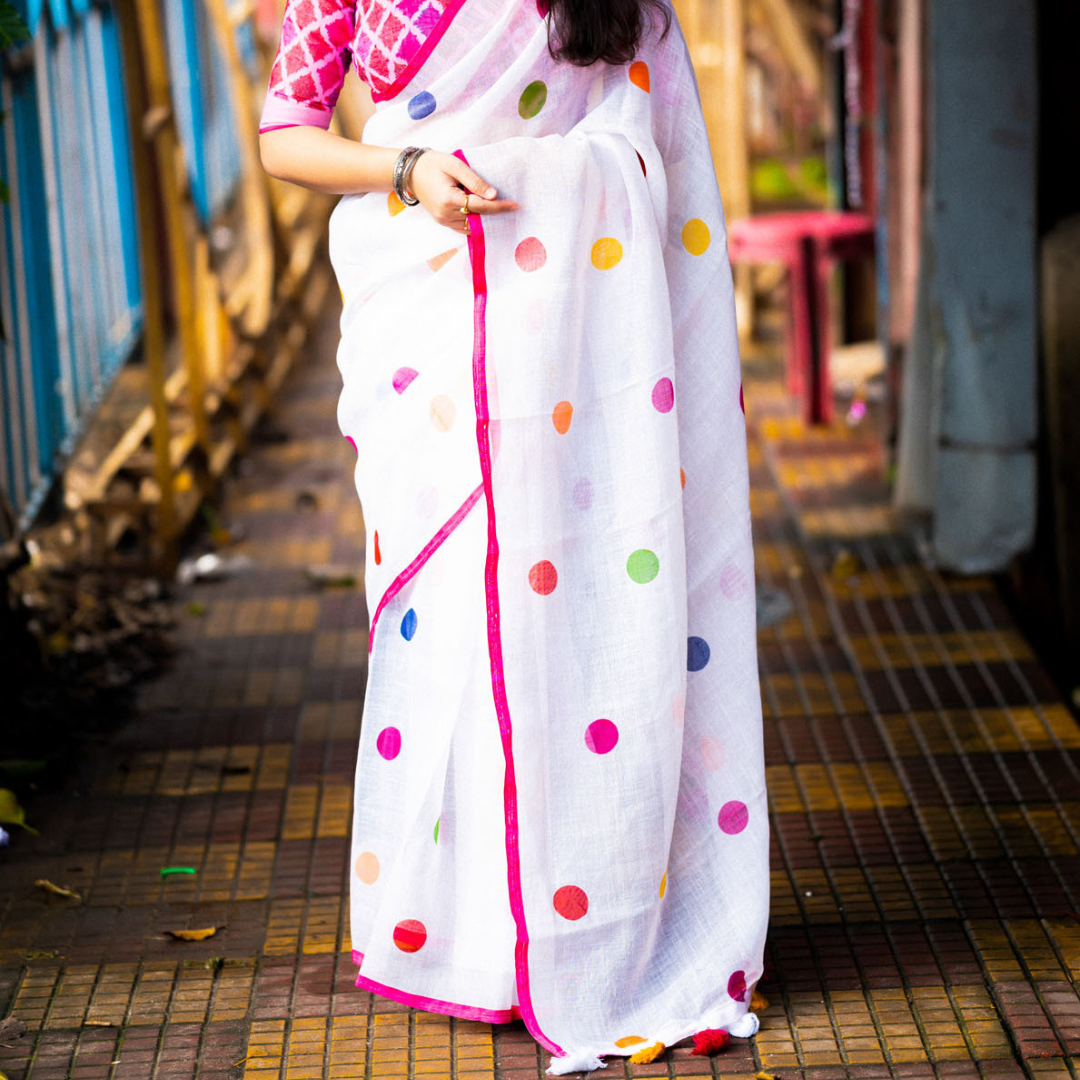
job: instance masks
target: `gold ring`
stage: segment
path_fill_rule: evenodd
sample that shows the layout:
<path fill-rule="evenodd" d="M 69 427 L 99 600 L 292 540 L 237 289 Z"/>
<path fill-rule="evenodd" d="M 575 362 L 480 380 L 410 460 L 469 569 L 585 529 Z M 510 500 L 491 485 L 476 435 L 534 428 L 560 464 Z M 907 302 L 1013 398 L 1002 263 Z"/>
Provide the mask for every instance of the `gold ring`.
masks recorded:
<path fill-rule="evenodd" d="M 463 215 L 467 215 L 470 213 L 468 204 L 469 198 L 471 193 L 466 192 L 465 197 L 465 201 L 464 205 L 460 211 Z"/>

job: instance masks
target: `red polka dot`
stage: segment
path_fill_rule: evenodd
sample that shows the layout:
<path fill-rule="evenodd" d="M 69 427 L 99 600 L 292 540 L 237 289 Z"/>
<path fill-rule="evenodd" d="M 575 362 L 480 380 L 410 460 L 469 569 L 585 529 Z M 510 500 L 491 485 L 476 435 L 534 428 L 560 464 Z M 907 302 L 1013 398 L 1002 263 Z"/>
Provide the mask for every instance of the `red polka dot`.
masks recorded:
<path fill-rule="evenodd" d="M 718 823 L 721 830 L 725 833 L 731 835 L 737 834 L 744 830 L 748 822 L 748 808 L 742 801 L 732 800 L 722 806 L 718 816 Z"/>
<path fill-rule="evenodd" d="M 587 726 L 585 737 L 585 743 L 589 750 L 596 754 L 601 755 L 609 753 L 617 745 L 619 734 L 617 726 L 610 719 L 597 719 Z"/>
<path fill-rule="evenodd" d="M 645 163 L 642 157 L 639 152 L 635 151 L 642 171 L 643 175 L 647 176 L 647 171 Z"/>
<path fill-rule="evenodd" d="M 542 560 L 534 565 L 529 572 L 529 584 L 534 591 L 541 595 L 548 595 L 553 592 L 557 584 L 558 577 L 556 569 L 550 561 Z"/>
<path fill-rule="evenodd" d="M 660 413 L 667 413 L 671 411 L 674 401 L 674 391 L 671 379 L 663 376 L 655 385 L 652 392 L 652 404 Z"/>
<path fill-rule="evenodd" d="M 427 935 L 426 928 L 422 922 L 410 919 L 399 922 L 395 927 L 393 933 L 393 940 L 398 949 L 407 953 L 413 953 L 422 948 L 426 941 Z"/>
<path fill-rule="evenodd" d="M 728 994 L 735 1000 L 744 1002 L 747 988 L 745 975 L 745 971 L 741 970 L 737 970 L 730 975 L 728 983 Z"/>
<path fill-rule="evenodd" d="M 376 565 L 380 565 L 382 560 L 378 532 L 377 529 L 374 533 L 374 560 Z"/>
<path fill-rule="evenodd" d="M 515 259 L 520 269 L 526 272 L 538 271 L 546 263 L 547 255 L 545 247 L 537 237 L 527 237 L 518 244 L 515 250 Z"/>
<path fill-rule="evenodd" d="M 394 727 L 390 726 L 383 729 L 377 737 L 376 746 L 378 752 L 385 760 L 394 760 L 400 752 L 402 743 L 400 731 Z"/>
<path fill-rule="evenodd" d="M 586 893 L 580 888 L 569 884 L 558 889 L 553 898 L 553 904 L 557 913 L 568 920 L 573 921 L 580 919 L 588 912 L 588 899 Z"/>

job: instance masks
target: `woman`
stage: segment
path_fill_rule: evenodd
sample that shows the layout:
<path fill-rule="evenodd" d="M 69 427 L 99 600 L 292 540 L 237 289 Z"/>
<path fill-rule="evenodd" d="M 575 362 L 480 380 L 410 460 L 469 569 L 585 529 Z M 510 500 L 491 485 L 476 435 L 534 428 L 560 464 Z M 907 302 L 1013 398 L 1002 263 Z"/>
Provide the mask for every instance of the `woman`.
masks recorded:
<path fill-rule="evenodd" d="M 768 911 L 768 846 L 744 416 L 723 216 L 693 73 L 678 25 L 660 0 L 553 0 L 550 13 L 531 0 L 290 0 L 260 128 L 263 160 L 272 175 L 343 196 L 330 217 L 330 256 L 342 291 L 340 428 L 357 449 L 356 478 L 368 529 L 366 587 L 371 609 L 370 655 L 353 820 L 351 927 L 358 986 L 429 1010 L 497 1023 L 519 1016 L 552 1056 L 552 1074 L 599 1067 L 603 1055 L 652 1055 L 705 1028 L 752 1036 L 751 992 L 760 976 Z M 376 104 L 359 144 L 326 131 L 347 66 L 354 61 Z"/>

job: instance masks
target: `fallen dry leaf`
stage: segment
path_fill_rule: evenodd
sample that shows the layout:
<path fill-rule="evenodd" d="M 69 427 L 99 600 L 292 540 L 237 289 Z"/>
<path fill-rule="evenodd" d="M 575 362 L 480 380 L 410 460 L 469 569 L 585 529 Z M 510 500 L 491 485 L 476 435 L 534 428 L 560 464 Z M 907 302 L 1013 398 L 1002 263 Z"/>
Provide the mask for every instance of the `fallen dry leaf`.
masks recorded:
<path fill-rule="evenodd" d="M 758 1071 L 760 1072 L 755 1073 L 755 1080 L 776 1080 L 776 1077 L 772 1074 L 762 1071 Z"/>
<path fill-rule="evenodd" d="M 178 940 L 187 941 L 200 941 L 213 936 L 219 931 L 217 926 L 195 929 L 186 929 L 166 930 L 165 933 Z"/>
<path fill-rule="evenodd" d="M 58 885 L 47 879 L 41 878 L 35 880 L 34 885 L 55 895 L 81 901 L 83 897 L 79 893 L 63 886 Z"/>

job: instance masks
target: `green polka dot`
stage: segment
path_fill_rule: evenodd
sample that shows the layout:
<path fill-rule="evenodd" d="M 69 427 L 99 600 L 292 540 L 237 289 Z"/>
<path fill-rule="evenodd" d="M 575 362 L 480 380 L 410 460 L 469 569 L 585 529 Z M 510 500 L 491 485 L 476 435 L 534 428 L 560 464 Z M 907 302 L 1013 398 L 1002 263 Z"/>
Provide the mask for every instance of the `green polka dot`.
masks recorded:
<path fill-rule="evenodd" d="M 627 560 L 627 572 L 633 581 L 644 584 L 654 580 L 659 570 L 659 560 L 655 553 L 647 549 L 640 549 L 633 552 Z"/>
<path fill-rule="evenodd" d="M 434 831 L 434 841 L 437 846 L 438 843 L 441 820 L 441 815 L 437 820 L 435 824 Z"/>
<path fill-rule="evenodd" d="M 523 91 L 519 100 L 518 112 L 522 119 L 530 119 L 538 115 L 545 105 L 547 96 L 547 87 L 543 81 L 538 80 L 529 84 Z"/>

